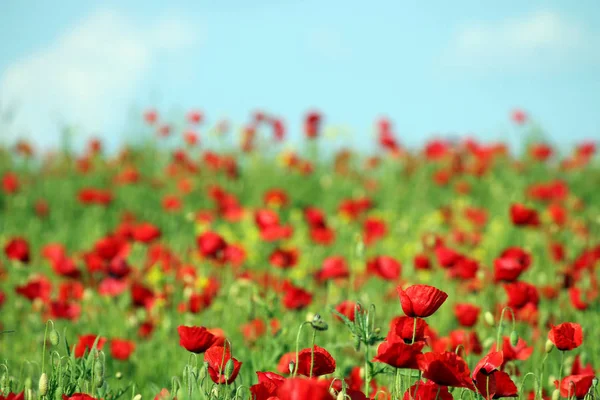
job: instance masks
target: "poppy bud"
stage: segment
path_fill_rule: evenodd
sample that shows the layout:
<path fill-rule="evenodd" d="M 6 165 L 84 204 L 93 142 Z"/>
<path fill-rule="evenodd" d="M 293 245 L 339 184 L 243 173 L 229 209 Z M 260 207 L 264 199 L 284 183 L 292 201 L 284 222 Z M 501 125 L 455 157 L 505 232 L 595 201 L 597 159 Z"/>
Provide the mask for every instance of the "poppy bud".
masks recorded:
<path fill-rule="evenodd" d="M 519 338 L 519 337 L 516 331 L 512 331 L 510 335 L 510 343 L 513 347 L 517 346 Z"/>
<path fill-rule="evenodd" d="M 323 320 L 319 314 L 315 314 L 311 322 L 311 326 L 316 330 L 320 331 L 324 331 L 328 329 L 328 324 Z"/>
<path fill-rule="evenodd" d="M 142 395 L 140 394 L 138 394 L 134 396 L 133 399 L 134 400 L 140 400 L 142 399 Z"/>
<path fill-rule="evenodd" d="M 118 372 L 115 374 L 115 378 L 118 380 L 122 379 L 122 375 L 123 376 L 121 372 Z"/>
<path fill-rule="evenodd" d="M 31 389 L 32 385 L 32 381 L 30 377 L 27 377 L 25 380 L 24 385 L 25 389 Z"/>
<path fill-rule="evenodd" d="M 595 376 L 592 381 L 592 385 L 591 387 L 595 389 L 597 387 L 598 383 L 598 380 Z"/>
<path fill-rule="evenodd" d="M 53 328 L 49 333 L 49 338 L 50 342 L 53 346 L 57 346 L 59 343 L 60 338 L 59 334 L 56 329 Z"/>
<path fill-rule="evenodd" d="M 560 396 L 560 391 L 557 389 L 555 389 L 552 394 L 552 395 L 551 399 L 554 400 L 559 400 Z"/>
<path fill-rule="evenodd" d="M 290 361 L 289 366 L 288 364 L 289 371 L 290 373 L 294 373 L 295 367 L 295 363 L 294 361 Z"/>
<path fill-rule="evenodd" d="M 493 314 L 491 312 L 487 311 L 484 314 L 484 320 L 490 327 L 494 326 L 495 323 Z"/>
<path fill-rule="evenodd" d="M 233 359 L 230 358 L 227 362 L 225 366 L 225 372 L 226 380 L 228 380 L 230 379 L 232 375 L 234 370 L 234 366 Z"/>
<path fill-rule="evenodd" d="M 47 393 L 48 389 L 48 377 L 46 373 L 42 373 L 39 380 L 38 386 L 39 394 L 44 397 Z"/>
<path fill-rule="evenodd" d="M 95 378 L 97 386 L 97 387 L 101 387 L 103 385 L 104 381 L 104 364 L 100 361 L 99 357 L 95 362 L 94 368 Z"/>
<path fill-rule="evenodd" d="M 201 382 L 206 376 L 206 373 L 208 368 L 207 366 L 203 366 L 203 368 L 201 368 L 199 372 L 198 378 Z"/>
<path fill-rule="evenodd" d="M 553 350 L 554 346 L 553 342 L 552 341 L 548 339 L 545 344 L 545 351 L 546 353 L 550 353 Z"/>

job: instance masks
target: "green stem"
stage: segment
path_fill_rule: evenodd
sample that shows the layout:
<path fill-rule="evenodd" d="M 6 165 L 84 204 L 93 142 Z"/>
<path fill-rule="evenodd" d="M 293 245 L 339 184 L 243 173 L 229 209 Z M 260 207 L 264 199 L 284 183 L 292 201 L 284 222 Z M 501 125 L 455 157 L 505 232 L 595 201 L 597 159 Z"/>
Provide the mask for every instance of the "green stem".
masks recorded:
<path fill-rule="evenodd" d="M 559 374 L 559 381 L 558 379 L 559 384 L 559 386 L 562 381 L 563 372 L 564 360 L 564 351 L 561 351 L 560 367 Z"/>
<path fill-rule="evenodd" d="M 413 332 L 411 344 L 414 344 L 416 336 L 417 326 L 417 317 L 414 318 L 413 327 Z"/>
<path fill-rule="evenodd" d="M 544 378 L 545 368 L 545 363 L 548 357 L 548 354 L 550 353 L 546 353 L 542 361 L 540 378 L 538 382 L 538 394 L 540 399 L 542 398 L 543 390 L 543 386 L 542 388 L 543 383 L 542 383 Z"/>
<path fill-rule="evenodd" d="M 309 378 L 312 378 L 313 372 L 314 359 L 314 355 L 316 335 L 317 330 L 315 329 L 313 329 L 312 341 L 311 348 L 311 360 L 310 369 Z"/>
<path fill-rule="evenodd" d="M 368 344 L 365 344 L 365 367 L 364 365 L 365 371 L 364 370 L 365 375 L 364 379 L 365 381 L 365 396 L 368 396 L 368 391 L 370 383 L 369 361 L 369 348 Z"/>
<path fill-rule="evenodd" d="M 298 330 L 296 341 L 296 354 L 295 361 L 294 370 L 291 377 L 295 377 L 297 373 L 298 367 L 299 351 L 299 347 L 300 337 L 303 326 L 309 323 L 311 323 L 307 321 L 304 321 L 300 326 Z"/>
<path fill-rule="evenodd" d="M 505 311 L 508 310 L 511 314 L 512 318 L 512 322 L 513 332 L 515 329 L 515 318 L 513 310 L 509 307 L 503 307 L 499 323 L 497 330 L 496 351 L 501 351 L 500 342 L 503 324 L 504 316 Z"/>

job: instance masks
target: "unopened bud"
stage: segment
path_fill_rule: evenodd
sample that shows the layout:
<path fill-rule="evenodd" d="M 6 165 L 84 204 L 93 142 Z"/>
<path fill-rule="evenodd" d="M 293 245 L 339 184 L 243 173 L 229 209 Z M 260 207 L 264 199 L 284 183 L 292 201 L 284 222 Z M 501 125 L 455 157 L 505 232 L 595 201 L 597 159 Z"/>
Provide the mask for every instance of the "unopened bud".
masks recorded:
<path fill-rule="evenodd" d="M 548 339 L 545 344 L 545 351 L 546 353 L 550 353 L 553 349 L 554 347 L 554 343 L 550 340 Z"/>
<path fill-rule="evenodd" d="M 48 389 L 48 377 L 46 373 L 42 373 L 39 380 L 38 386 L 39 394 L 44 397 L 47 393 Z"/>
<path fill-rule="evenodd" d="M 560 391 L 557 389 L 555 389 L 552 394 L 552 395 L 551 399 L 554 400 L 559 400 L 560 396 Z"/>
<path fill-rule="evenodd" d="M 234 369 L 234 364 L 233 359 L 230 358 L 227 362 L 225 366 L 225 375 L 227 380 L 228 380 L 232 377 Z"/>
<path fill-rule="evenodd" d="M 122 379 L 123 375 L 121 372 L 117 372 L 115 375 L 115 378 L 118 380 Z"/>
<path fill-rule="evenodd" d="M 288 365 L 289 371 L 292 375 L 294 373 L 295 367 L 295 363 L 294 361 L 290 361 Z"/>
<path fill-rule="evenodd" d="M 316 314 L 312 322 L 311 320 L 311 325 L 315 330 L 322 331 L 326 331 L 328 328 L 328 324 L 321 318 L 319 314 Z"/>
<path fill-rule="evenodd" d="M 203 366 L 204 367 L 200 369 L 198 377 L 198 378 L 201 382 L 206 376 L 207 367 Z"/>
<path fill-rule="evenodd" d="M 590 387 L 595 388 L 596 388 L 598 384 L 598 378 L 594 377 L 592 381 L 592 386 Z"/>
<path fill-rule="evenodd" d="M 140 394 L 138 394 L 134 396 L 132 400 L 140 400 L 142 399 L 142 395 Z"/>
<path fill-rule="evenodd" d="M 53 328 L 49 333 L 49 339 L 50 343 L 54 346 L 56 346 L 59 344 L 60 338 L 59 334 L 56 329 Z"/>
<path fill-rule="evenodd" d="M 512 331 L 510 335 L 510 343 L 513 347 L 517 346 L 519 338 L 519 337 L 516 331 Z"/>
<path fill-rule="evenodd" d="M 494 317 L 492 313 L 488 311 L 487 310 L 484 314 L 484 320 L 486 323 L 486 324 L 490 326 L 494 326 L 495 325 L 495 321 Z"/>

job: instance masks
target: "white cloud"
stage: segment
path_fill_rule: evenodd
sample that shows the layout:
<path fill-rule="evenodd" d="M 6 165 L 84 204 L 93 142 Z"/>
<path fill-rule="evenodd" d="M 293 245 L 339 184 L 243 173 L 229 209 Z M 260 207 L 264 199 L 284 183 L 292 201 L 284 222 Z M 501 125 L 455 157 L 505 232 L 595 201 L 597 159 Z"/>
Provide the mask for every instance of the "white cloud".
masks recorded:
<path fill-rule="evenodd" d="M 174 17 L 168 17 L 147 26 L 139 26 L 115 11 L 103 10 L 91 15 L 66 32 L 48 47 L 15 62 L 6 69 L 0 78 L 0 98 L 5 103 L 15 102 L 19 104 L 14 127 L 18 132 L 29 131 L 29 136 L 42 145 L 57 144 L 57 129 L 61 123 L 78 124 L 90 132 L 106 129 L 108 120 L 125 113 L 126 109 L 134 99 L 136 91 L 150 69 L 165 52 L 178 52 L 196 45 L 201 38 L 201 32 L 193 25 Z"/>
<path fill-rule="evenodd" d="M 442 65 L 483 71 L 506 70 L 535 70 L 552 69 L 600 61 L 596 50 L 600 42 L 600 38 L 580 24 L 569 20 L 556 12 L 548 11 L 542 11 L 523 17 L 494 23 L 476 22 L 462 26 L 453 37 L 449 46 L 443 54 Z"/>

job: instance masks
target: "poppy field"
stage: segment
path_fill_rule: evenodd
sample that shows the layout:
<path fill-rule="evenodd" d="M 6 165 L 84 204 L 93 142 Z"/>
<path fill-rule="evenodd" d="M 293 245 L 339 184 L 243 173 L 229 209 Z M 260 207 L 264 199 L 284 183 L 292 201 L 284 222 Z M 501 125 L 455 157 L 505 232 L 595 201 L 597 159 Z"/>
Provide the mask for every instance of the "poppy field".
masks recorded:
<path fill-rule="evenodd" d="M 68 148 L 46 155 L 24 140 L 0 149 L 0 399 L 70 399 L 253 399 L 257 400 L 392 399 L 415 400 L 486 399 L 597 399 L 600 362 L 600 315 L 598 276 L 600 261 L 600 169 L 593 141 L 568 148 L 553 145 L 534 134 L 526 113 L 517 110 L 511 116 L 514 130 L 523 135 L 523 149 L 515 153 L 504 143 L 434 139 L 415 149 L 404 148 L 391 122 L 380 118 L 375 126 L 376 153 L 329 149 L 325 116 L 317 111 L 306 114 L 300 127 L 289 127 L 269 113 L 255 112 L 238 136 L 226 123 L 208 124 L 200 111 L 192 111 L 173 121 L 150 109 L 140 117 L 140 131 L 147 140 L 110 152 L 100 140 L 90 140 L 80 152 Z M 289 128 L 302 130 L 303 143 L 292 151 L 285 143 Z"/>

